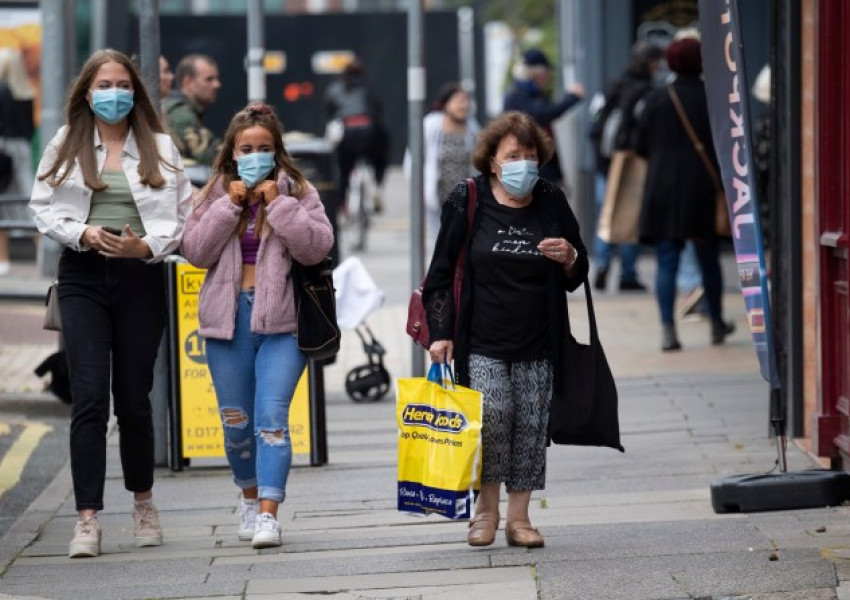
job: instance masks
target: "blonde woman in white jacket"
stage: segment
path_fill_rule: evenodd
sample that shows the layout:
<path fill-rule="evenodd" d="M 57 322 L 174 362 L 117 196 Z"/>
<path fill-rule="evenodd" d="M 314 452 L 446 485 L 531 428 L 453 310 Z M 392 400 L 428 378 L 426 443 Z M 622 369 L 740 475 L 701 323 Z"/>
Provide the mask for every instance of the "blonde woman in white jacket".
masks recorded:
<path fill-rule="evenodd" d="M 154 463 L 154 439 L 149 395 L 153 379 L 153 369 L 165 320 L 165 293 L 162 260 L 179 246 L 191 202 L 191 189 L 178 152 L 169 136 L 162 133 L 160 122 L 133 64 L 125 55 L 113 50 L 99 50 L 88 59 L 70 90 L 67 108 L 67 124 L 51 140 L 41 160 L 30 203 L 39 231 L 65 246 L 58 267 L 58 295 L 73 398 L 70 438 L 71 463 L 78 520 L 69 549 L 70 558 L 98 556 L 102 534 L 96 513 L 102 509 L 106 464 L 106 435 L 111 392 L 119 428 L 119 445 L 125 488 L 134 494 L 133 533 L 136 546 L 161 545 L 162 533 L 152 495 Z"/>

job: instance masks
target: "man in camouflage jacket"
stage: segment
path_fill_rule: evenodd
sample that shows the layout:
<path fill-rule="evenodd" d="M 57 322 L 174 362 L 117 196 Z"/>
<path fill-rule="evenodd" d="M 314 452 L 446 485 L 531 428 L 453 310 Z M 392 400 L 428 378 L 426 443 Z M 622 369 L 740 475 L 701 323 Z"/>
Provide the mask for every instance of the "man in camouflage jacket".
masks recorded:
<path fill-rule="evenodd" d="M 215 102 L 217 93 L 221 86 L 216 62 L 211 57 L 200 54 L 190 54 L 182 59 L 177 67 L 175 76 L 179 92 L 165 99 L 164 104 L 169 130 L 182 157 L 190 164 L 211 165 L 221 145 L 221 141 L 203 123 L 203 111 Z"/>

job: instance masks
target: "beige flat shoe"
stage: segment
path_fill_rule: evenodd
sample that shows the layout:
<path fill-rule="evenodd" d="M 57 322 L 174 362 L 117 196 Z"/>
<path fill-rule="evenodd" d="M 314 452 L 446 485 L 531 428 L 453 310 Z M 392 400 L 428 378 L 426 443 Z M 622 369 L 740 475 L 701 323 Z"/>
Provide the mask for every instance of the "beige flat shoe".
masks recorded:
<path fill-rule="evenodd" d="M 482 513 L 473 517 L 469 524 L 469 529 L 467 537 L 468 544 L 471 546 L 486 546 L 490 545 L 494 542 L 500 518 L 498 514 L 488 513 Z"/>
<path fill-rule="evenodd" d="M 538 548 L 544 546 L 544 540 L 537 529 L 533 528 L 530 523 L 527 522 L 507 523 L 505 530 L 506 539 L 509 546 L 517 546 L 531 548 Z"/>

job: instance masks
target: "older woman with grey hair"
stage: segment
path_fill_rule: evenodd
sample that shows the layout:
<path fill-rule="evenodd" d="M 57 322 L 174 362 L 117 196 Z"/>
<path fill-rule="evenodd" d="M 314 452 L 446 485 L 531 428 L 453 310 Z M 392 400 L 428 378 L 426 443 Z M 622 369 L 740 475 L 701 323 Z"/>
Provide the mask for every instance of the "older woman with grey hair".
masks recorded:
<path fill-rule="evenodd" d="M 481 487 L 466 541 L 474 547 L 493 544 L 499 524 L 499 496 L 503 481 L 508 493 L 506 536 L 509 546 L 542 547 L 545 540 L 531 524 L 528 512 L 531 493 L 544 488 L 549 408 L 554 390 L 560 389 L 559 365 L 565 313 L 565 291 L 575 290 L 587 277 L 588 263 L 578 224 L 561 189 L 538 175 L 538 168 L 552 156 L 552 141 L 528 115 L 512 111 L 492 121 L 480 134 L 472 154 L 472 165 L 481 173 L 472 181 L 458 184 L 443 204 L 441 225 L 422 295 L 432 341 L 429 351 L 432 362 L 455 361 L 458 383 L 483 392 L 483 451 Z M 465 273 L 459 299 L 454 298 L 454 271 L 461 253 Z M 471 194 L 476 198 L 472 225 L 467 221 Z"/>

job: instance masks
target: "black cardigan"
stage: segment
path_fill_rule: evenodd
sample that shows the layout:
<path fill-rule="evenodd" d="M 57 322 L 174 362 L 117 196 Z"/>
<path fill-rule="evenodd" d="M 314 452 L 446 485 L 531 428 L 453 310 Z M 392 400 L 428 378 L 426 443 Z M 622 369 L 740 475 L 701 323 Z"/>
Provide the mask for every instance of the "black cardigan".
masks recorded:
<path fill-rule="evenodd" d="M 474 266 L 469 257 L 472 236 L 468 236 L 468 220 L 466 211 L 469 199 L 469 189 L 464 181 L 451 192 L 442 209 L 440 229 L 423 290 L 423 297 L 431 340 L 453 340 L 456 380 L 460 385 L 469 386 L 469 328 L 473 303 L 471 279 L 474 275 Z M 578 255 L 571 277 L 566 276 L 561 265 L 552 260 L 547 275 L 547 322 L 551 323 L 550 332 L 550 359 L 554 367 L 554 390 L 560 388 L 560 355 L 566 302 L 565 291 L 575 291 L 586 278 L 589 267 L 586 248 L 581 240 L 579 226 L 562 190 L 547 180 L 541 178 L 534 187 L 532 197 L 533 214 L 538 218 L 545 237 L 564 237 L 576 248 Z M 456 317 L 452 287 L 456 262 L 464 243 L 467 249 L 459 313 Z M 492 195 L 489 178 L 480 174 L 475 179 L 478 191 L 477 207 L 481 204 L 480 198 L 484 194 Z M 476 210 L 472 228 L 473 235 L 480 225 L 482 211 Z"/>

